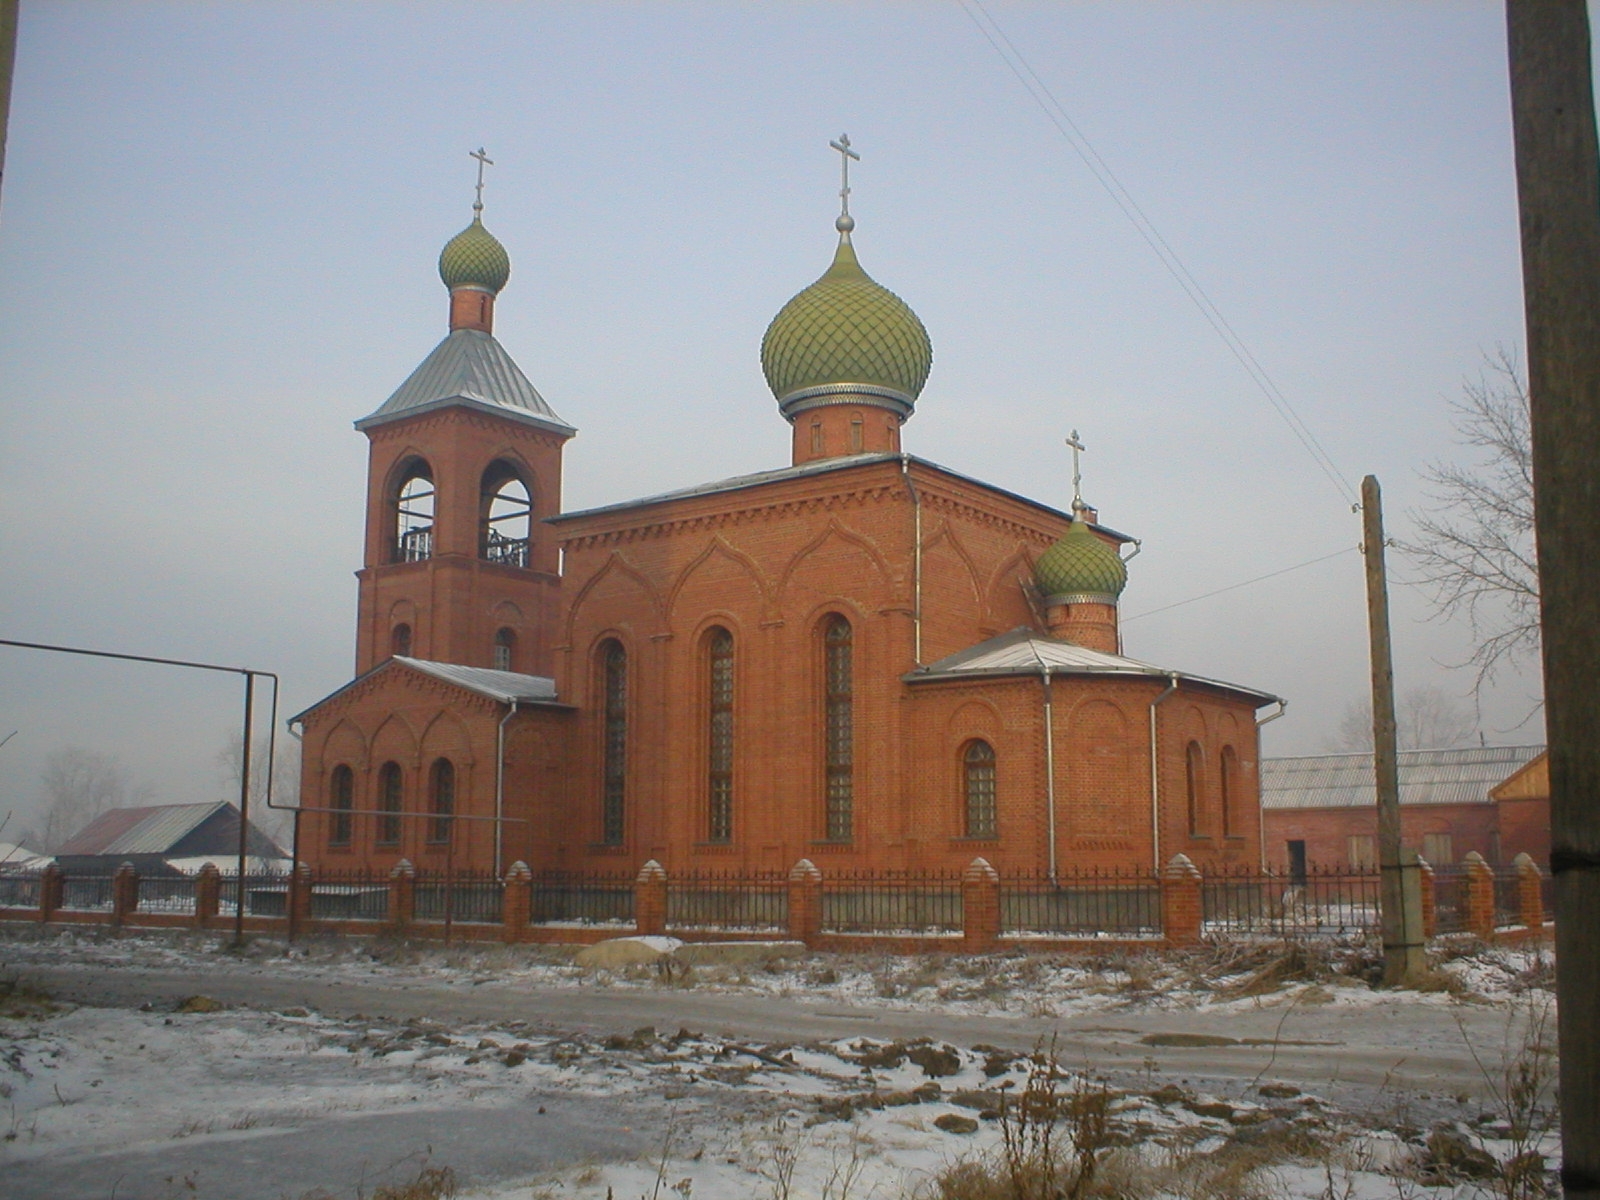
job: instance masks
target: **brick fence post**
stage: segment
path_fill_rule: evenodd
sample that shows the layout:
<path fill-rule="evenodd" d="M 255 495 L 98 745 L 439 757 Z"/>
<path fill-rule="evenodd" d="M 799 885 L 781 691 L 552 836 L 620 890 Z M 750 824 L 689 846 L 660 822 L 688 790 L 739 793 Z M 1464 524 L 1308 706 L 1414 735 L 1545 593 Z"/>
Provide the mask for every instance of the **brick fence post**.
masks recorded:
<path fill-rule="evenodd" d="M 307 930 L 312 914 L 312 900 L 314 888 L 314 876 L 311 866 L 306 863 L 298 863 L 290 873 L 287 884 L 286 913 L 291 937 L 299 936 Z"/>
<path fill-rule="evenodd" d="M 130 915 L 137 911 L 138 903 L 139 875 L 131 863 L 125 862 L 115 870 L 112 881 L 112 925 L 121 926 Z"/>
<path fill-rule="evenodd" d="M 1467 892 L 1466 903 L 1466 931 L 1486 940 L 1493 937 L 1496 916 L 1494 871 L 1477 851 L 1467 853 L 1463 861 L 1465 872 Z"/>
<path fill-rule="evenodd" d="M 634 889 L 634 911 L 636 936 L 655 936 L 664 935 L 667 927 L 668 883 L 667 873 L 660 863 L 652 859 L 644 864 L 635 880 Z"/>
<path fill-rule="evenodd" d="M 812 861 L 802 857 L 792 868 L 787 879 L 788 934 L 791 939 L 805 943 L 809 947 L 814 945 L 820 936 L 822 925 L 822 875 Z"/>
<path fill-rule="evenodd" d="M 1419 873 L 1423 934 L 1425 939 L 1434 937 L 1437 932 L 1437 897 L 1435 873 L 1430 865 L 1419 855 L 1417 861 Z"/>
<path fill-rule="evenodd" d="M 993 867 L 982 857 L 976 857 L 963 873 L 961 888 L 963 911 L 962 949 L 966 952 L 982 952 L 993 948 L 998 942 L 1001 930 L 1000 895 L 999 877 Z"/>
<path fill-rule="evenodd" d="M 518 860 L 512 864 L 503 880 L 501 940 L 508 942 L 516 941 L 531 922 L 531 900 L 532 872 L 524 861 Z"/>
<path fill-rule="evenodd" d="M 399 932 L 405 932 L 414 923 L 415 903 L 415 869 L 408 859 L 402 858 L 397 862 L 390 875 L 389 888 L 389 922 Z"/>
<path fill-rule="evenodd" d="M 1162 874 L 1160 882 L 1163 930 L 1167 943 L 1174 947 L 1194 945 L 1201 941 L 1202 923 L 1201 874 L 1186 855 L 1179 853 L 1170 860 Z"/>
<path fill-rule="evenodd" d="M 194 879 L 194 923 L 197 928 L 205 929 L 219 915 L 220 907 L 221 875 L 215 863 L 207 862 L 201 866 Z"/>
<path fill-rule="evenodd" d="M 1518 876 L 1518 907 L 1520 924 L 1529 929 L 1537 931 L 1542 929 L 1544 921 L 1542 897 L 1542 878 L 1540 868 L 1530 855 L 1524 852 L 1518 854 L 1512 862 Z"/>
<path fill-rule="evenodd" d="M 39 903 L 40 922 L 53 921 L 59 909 L 63 906 L 66 877 L 58 865 L 52 862 L 43 871 L 40 878 Z"/>

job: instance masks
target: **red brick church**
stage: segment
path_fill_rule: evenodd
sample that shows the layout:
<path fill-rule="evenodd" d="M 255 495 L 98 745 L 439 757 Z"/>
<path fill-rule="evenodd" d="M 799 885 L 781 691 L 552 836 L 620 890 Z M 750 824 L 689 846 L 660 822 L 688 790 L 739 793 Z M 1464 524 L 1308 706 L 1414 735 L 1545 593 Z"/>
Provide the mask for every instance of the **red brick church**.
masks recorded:
<path fill-rule="evenodd" d="M 773 318 L 760 350 L 766 377 L 793 438 L 790 465 L 580 512 L 561 511 L 562 448 L 576 430 L 554 412 L 493 335 L 494 300 L 510 278 L 508 253 L 482 224 L 480 202 L 470 225 L 443 248 L 438 268 L 449 293 L 449 334 L 382 406 L 355 424 L 370 441 L 364 565 L 359 576 L 356 678 L 296 718 L 304 740 L 301 858 L 315 865 L 476 869 L 634 870 L 652 858 L 672 872 L 786 870 L 803 857 L 828 870 L 961 869 L 980 855 L 1001 871 L 1149 869 L 1182 851 L 1204 870 L 1260 861 L 1257 712 L 1275 696 L 1123 657 L 1117 617 L 1129 539 L 1076 498 L 1069 513 L 903 452 L 901 435 L 931 368 L 931 339 L 913 310 L 861 269 L 846 209 L 831 265 Z"/>

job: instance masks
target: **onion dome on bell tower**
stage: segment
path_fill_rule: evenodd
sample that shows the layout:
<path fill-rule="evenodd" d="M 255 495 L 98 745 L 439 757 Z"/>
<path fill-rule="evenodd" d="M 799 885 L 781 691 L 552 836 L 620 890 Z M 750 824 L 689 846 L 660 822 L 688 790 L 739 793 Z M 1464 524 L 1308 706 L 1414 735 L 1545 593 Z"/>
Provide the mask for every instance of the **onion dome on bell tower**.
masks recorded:
<path fill-rule="evenodd" d="M 472 156 L 479 160 L 479 176 L 471 223 L 443 246 L 438 265 L 440 277 L 451 294 L 450 329 L 473 329 L 492 334 L 494 299 L 510 279 L 510 262 L 505 247 L 482 225 L 483 166 L 490 161 L 481 149 Z"/>
<path fill-rule="evenodd" d="M 899 427 L 910 415 L 931 369 L 931 342 L 923 323 L 902 299 L 870 278 L 860 266 L 850 237 L 856 223 L 848 210 L 848 165 L 859 156 L 844 135 L 831 146 L 840 152 L 842 165 L 841 212 L 835 223 L 840 237 L 832 264 L 820 278 L 785 304 L 769 325 L 760 348 L 763 371 L 783 416 L 794 426 L 794 463 L 853 453 L 899 451 Z"/>

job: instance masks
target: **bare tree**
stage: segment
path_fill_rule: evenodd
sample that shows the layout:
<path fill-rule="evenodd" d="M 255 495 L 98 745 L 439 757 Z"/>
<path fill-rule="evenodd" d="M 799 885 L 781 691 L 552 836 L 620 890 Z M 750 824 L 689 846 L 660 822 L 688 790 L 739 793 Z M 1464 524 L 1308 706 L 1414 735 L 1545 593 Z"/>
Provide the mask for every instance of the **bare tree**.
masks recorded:
<path fill-rule="evenodd" d="M 258 744 L 252 743 L 250 795 L 250 822 L 282 846 L 287 846 L 292 826 L 292 814 L 266 807 L 268 781 L 266 743 L 263 738 Z M 300 758 L 298 743 L 283 739 L 278 743 L 271 776 L 271 799 L 275 805 L 295 805 L 299 790 Z M 216 760 L 222 788 L 222 799 L 238 804 L 243 740 L 236 732 L 217 753 Z"/>
<path fill-rule="evenodd" d="M 1463 399 L 1451 405 L 1459 443 L 1476 451 L 1470 463 L 1434 462 L 1422 474 L 1431 502 L 1424 510 L 1413 511 L 1414 537 L 1395 543 L 1420 574 L 1419 583 L 1430 591 L 1436 613 L 1446 618 L 1465 614 L 1475 643 L 1467 662 L 1475 668 L 1474 694 L 1490 681 L 1498 669 L 1539 651 L 1539 590 L 1535 551 L 1529 396 L 1513 353 L 1502 347 L 1486 358 L 1477 378 L 1463 383 Z"/>
<path fill-rule="evenodd" d="M 1423 685 L 1409 689 L 1399 697 L 1396 707 L 1397 742 L 1400 750 L 1443 749 L 1469 744 L 1477 734 L 1475 718 L 1466 706 L 1435 685 Z M 1329 750 L 1336 752 L 1370 752 L 1373 746 L 1371 700 L 1364 697 L 1352 701 L 1345 706 L 1335 733 L 1328 743 Z"/>
<path fill-rule="evenodd" d="M 47 759 L 41 777 L 42 811 L 23 833 L 22 842 L 51 854 L 103 812 L 114 808 L 147 803 L 150 795 L 148 786 L 136 786 L 125 766 L 112 755 L 76 747 L 69 747 L 52 753 Z"/>

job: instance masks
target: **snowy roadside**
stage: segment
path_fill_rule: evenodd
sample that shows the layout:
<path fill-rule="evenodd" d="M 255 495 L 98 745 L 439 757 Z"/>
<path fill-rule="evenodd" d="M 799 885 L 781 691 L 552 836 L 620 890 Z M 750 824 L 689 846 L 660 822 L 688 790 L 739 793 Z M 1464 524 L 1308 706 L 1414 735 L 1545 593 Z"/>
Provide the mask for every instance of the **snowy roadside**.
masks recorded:
<path fill-rule="evenodd" d="M 744 1044 L 682 1030 L 591 1038 L 515 1023 L 392 1022 L 224 1007 L 202 998 L 152 1011 L 64 1007 L 13 984 L 0 1001 L 0 1170 L 14 1181 L 54 1162 L 111 1162 L 135 1153 L 175 1163 L 166 1191 L 117 1190 L 118 1197 L 194 1195 L 232 1199 L 245 1193 L 182 1170 L 188 1146 L 278 1137 L 289 1147 L 307 1129 L 402 1112 L 556 1111 L 570 1098 L 616 1099 L 647 1150 L 625 1162 L 574 1160 L 529 1175 L 460 1172 L 471 1194 L 502 1200 L 560 1197 L 749 1198 L 935 1195 L 955 1164 L 1002 1152 L 1001 1096 L 1016 1097 L 1041 1080 L 1039 1063 L 989 1048 L 851 1037 L 803 1044 Z M 1301 1003 L 1316 988 L 1327 1005 L 1377 1005 L 1395 1000 L 1322 963 L 1284 964 L 1284 953 L 1218 949 L 1208 964 L 1177 958 L 1095 962 L 998 956 L 970 959 L 852 959 L 816 956 L 762 966 L 584 971 L 564 956 L 495 947 L 423 948 L 327 943 L 294 949 L 258 942 L 242 955 L 221 952 L 210 938 L 70 936 L 0 942 L 8 979 L 24 978 L 29 962 L 179 966 L 192 971 L 197 995 L 216 972 L 304 972 L 335 981 L 536 982 L 542 986 L 628 988 L 675 986 L 769 995 L 817 995 L 903 1010 L 1099 1011 L 1135 1007 Z M 1105 1097 L 1104 1169 L 1144 1172 L 1147 1195 L 1250 1194 L 1395 1196 L 1405 1181 L 1430 1177 L 1469 1197 L 1484 1149 L 1505 1159 L 1514 1151 L 1502 1114 L 1464 1107 L 1454 1137 L 1408 1126 L 1406 1112 L 1350 1114 L 1288 1082 L 1271 1081 L 1246 1096 L 1208 1096 L 1154 1075 L 1131 1085 L 1070 1076 L 1046 1081 L 1064 1095 Z M 1546 965 L 1533 953 L 1482 950 L 1442 964 L 1439 991 L 1408 995 L 1407 1003 L 1516 1005 L 1539 990 Z M 448 1166 L 467 1157 L 447 1141 L 433 1146 L 433 1163 Z"/>

